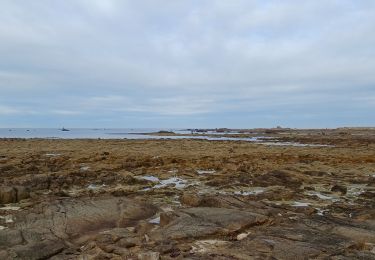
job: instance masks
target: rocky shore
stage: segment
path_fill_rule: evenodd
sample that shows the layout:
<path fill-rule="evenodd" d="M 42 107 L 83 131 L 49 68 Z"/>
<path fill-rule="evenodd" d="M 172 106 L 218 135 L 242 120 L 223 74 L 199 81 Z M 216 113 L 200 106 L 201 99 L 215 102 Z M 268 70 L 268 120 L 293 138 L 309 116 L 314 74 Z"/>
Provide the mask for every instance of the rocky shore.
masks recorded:
<path fill-rule="evenodd" d="M 375 259 L 375 129 L 342 129 L 330 130 L 307 130 L 271 129 L 258 135 L 274 138 L 285 145 L 266 145 L 261 143 L 240 141 L 178 140 L 96 140 L 0 139 L 0 259 L 138 259 L 143 260 L 166 259 Z M 322 145 L 318 146 L 292 145 L 296 143 Z M 241 135 L 252 136 L 247 132 L 242 130 Z"/>

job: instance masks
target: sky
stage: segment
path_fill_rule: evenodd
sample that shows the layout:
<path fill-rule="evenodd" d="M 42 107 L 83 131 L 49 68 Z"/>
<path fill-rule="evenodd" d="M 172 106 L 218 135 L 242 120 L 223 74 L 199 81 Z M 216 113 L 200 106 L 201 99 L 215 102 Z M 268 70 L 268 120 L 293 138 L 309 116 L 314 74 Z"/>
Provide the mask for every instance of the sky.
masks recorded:
<path fill-rule="evenodd" d="M 227 127 L 235 128 L 274 127 L 327 128 L 345 126 L 375 126 L 375 1 L 371 0 L 186 0 L 32 0 L 0 0 L 0 127 Z"/>

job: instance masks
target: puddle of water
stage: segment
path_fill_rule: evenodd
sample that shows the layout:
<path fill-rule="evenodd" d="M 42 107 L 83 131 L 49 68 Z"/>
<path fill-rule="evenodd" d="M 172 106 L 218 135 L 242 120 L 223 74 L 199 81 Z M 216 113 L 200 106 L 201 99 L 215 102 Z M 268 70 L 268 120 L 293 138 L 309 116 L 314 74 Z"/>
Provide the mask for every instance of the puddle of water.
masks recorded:
<path fill-rule="evenodd" d="M 153 219 L 150 220 L 149 223 L 154 224 L 155 224 L 159 225 L 160 223 L 160 217 L 160 216 Z"/>
<path fill-rule="evenodd" d="M 159 178 L 149 175 L 151 176 L 137 176 L 136 178 L 149 181 L 154 182 L 159 182 Z"/>
<path fill-rule="evenodd" d="M 325 200 L 330 200 L 334 202 L 339 201 L 339 199 L 331 196 L 324 195 L 318 192 L 311 192 L 307 193 L 307 195 L 312 196 L 316 196 L 320 199 Z"/>
<path fill-rule="evenodd" d="M 291 142 L 262 142 L 258 144 L 261 144 L 271 146 L 286 146 L 303 147 L 335 147 L 331 145 L 315 144 L 306 144 Z"/>
<path fill-rule="evenodd" d="M 262 193 L 266 190 L 260 188 L 259 189 L 255 189 L 250 191 L 235 191 L 234 194 L 237 195 L 246 196 L 253 195 L 257 195 Z"/>
<path fill-rule="evenodd" d="M 21 209 L 21 207 L 16 206 L 6 205 L 5 207 L 1 207 L 0 210 L 4 210 L 17 211 Z"/>
<path fill-rule="evenodd" d="M 45 156 L 53 157 L 58 156 L 62 155 L 61 154 L 55 153 L 46 153 Z"/>
<path fill-rule="evenodd" d="M 160 189 L 158 188 L 163 188 L 170 185 L 174 185 L 174 187 L 178 189 L 185 188 L 187 185 L 187 181 L 177 177 L 173 177 L 165 180 L 160 180 L 160 183 L 154 186 L 153 188 Z"/>
<path fill-rule="evenodd" d="M 303 202 L 299 202 L 295 201 L 291 206 L 296 207 L 306 207 L 310 205 L 310 203 Z"/>
<path fill-rule="evenodd" d="M 208 169 L 210 170 L 196 170 L 197 174 L 201 175 L 208 174 L 212 174 L 216 173 L 216 171 L 212 169 Z"/>
<path fill-rule="evenodd" d="M 100 185 L 90 184 L 87 188 L 91 190 L 96 190 L 102 188 L 106 186 L 105 184 Z"/>
<path fill-rule="evenodd" d="M 317 211 L 317 215 L 322 216 L 326 215 L 324 214 L 327 213 L 330 211 L 327 209 L 315 208 Z"/>

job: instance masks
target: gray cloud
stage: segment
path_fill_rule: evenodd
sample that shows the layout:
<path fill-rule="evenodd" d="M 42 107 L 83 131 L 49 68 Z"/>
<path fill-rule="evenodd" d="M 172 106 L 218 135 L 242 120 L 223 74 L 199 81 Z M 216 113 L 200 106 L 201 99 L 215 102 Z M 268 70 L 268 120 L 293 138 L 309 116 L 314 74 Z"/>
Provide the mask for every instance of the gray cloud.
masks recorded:
<path fill-rule="evenodd" d="M 375 5 L 373 1 L 336 0 L 302 1 L 247 1 L 243 0 L 225 1 L 157 1 L 83 0 L 49 1 L 3 0 L 0 7 L 0 114 L 14 116 L 14 121 L 8 119 L 1 124 L 17 123 L 30 110 L 54 123 L 47 115 L 78 117 L 90 124 L 96 124 L 90 116 L 99 111 L 107 117 L 118 117 L 119 113 L 130 117 L 138 115 L 144 117 L 160 116 L 172 126 L 175 116 L 181 116 L 195 124 L 193 117 L 201 116 L 211 122 L 216 114 L 225 114 L 229 117 L 237 113 L 259 111 L 266 117 L 272 118 L 283 109 L 297 118 L 291 124 L 299 125 L 298 112 L 303 120 L 307 114 L 319 115 L 322 111 L 315 111 L 315 107 L 325 107 L 337 125 L 350 124 L 354 121 L 340 117 L 343 108 L 359 112 L 374 109 L 375 81 Z M 368 117 L 364 123 L 374 124 L 374 118 Z M 329 106 L 346 102 L 345 106 L 337 105 L 335 109 Z"/>

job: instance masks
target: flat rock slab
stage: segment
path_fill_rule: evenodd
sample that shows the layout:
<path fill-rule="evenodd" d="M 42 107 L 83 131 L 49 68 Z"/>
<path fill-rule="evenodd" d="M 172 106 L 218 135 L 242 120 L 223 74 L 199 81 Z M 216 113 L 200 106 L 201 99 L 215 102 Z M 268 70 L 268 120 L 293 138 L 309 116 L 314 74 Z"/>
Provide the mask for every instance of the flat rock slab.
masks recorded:
<path fill-rule="evenodd" d="M 155 237 L 162 236 L 158 239 L 173 239 L 196 238 L 205 237 L 216 234 L 224 235 L 233 233 L 249 227 L 265 223 L 269 219 L 266 216 L 252 212 L 235 209 L 204 207 L 197 207 L 180 210 L 176 212 L 171 216 L 167 214 L 161 214 L 161 222 L 167 224 L 155 233 Z M 169 220 L 164 220 L 165 218 L 169 218 Z"/>
<path fill-rule="evenodd" d="M 9 258 L 20 257 L 30 254 L 30 259 L 37 259 L 51 256 L 59 252 L 68 247 L 67 245 L 79 240 L 80 237 L 94 235 L 103 230 L 118 227 L 126 227 L 136 224 L 139 220 L 148 218 L 156 214 L 157 208 L 150 204 L 124 198 L 108 197 L 101 197 L 99 198 L 89 198 L 58 200 L 52 201 L 48 203 L 43 203 L 30 210 L 21 211 L 16 216 L 16 222 L 13 228 L 0 231 L 0 253 L 4 255 L 7 254 Z M 35 249 L 43 249 L 43 257 L 37 256 L 33 257 Z M 52 244 L 57 246 L 48 246 Z"/>

